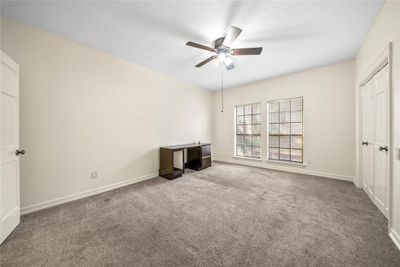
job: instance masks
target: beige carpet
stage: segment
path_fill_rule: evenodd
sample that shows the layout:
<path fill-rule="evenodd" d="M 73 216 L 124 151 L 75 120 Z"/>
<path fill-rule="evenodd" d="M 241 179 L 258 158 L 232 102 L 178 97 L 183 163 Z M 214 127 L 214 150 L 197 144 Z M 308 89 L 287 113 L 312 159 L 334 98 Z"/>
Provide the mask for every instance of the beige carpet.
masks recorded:
<path fill-rule="evenodd" d="M 387 232 L 387 221 L 363 192 L 351 183 L 329 179 L 220 163 L 199 172 L 191 172 L 173 181 L 157 178 L 85 199 L 24 216 L 20 225 L 0 248 L 1 266 L 400 266 L 400 253 L 389 238 Z"/>

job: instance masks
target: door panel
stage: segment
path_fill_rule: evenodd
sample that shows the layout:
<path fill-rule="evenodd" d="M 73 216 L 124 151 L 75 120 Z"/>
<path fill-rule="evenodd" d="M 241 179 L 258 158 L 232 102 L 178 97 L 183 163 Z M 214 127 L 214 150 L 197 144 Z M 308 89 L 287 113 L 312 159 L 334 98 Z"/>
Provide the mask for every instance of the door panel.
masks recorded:
<path fill-rule="evenodd" d="M 363 187 L 367 194 L 372 198 L 373 198 L 374 189 L 373 184 L 373 173 L 374 151 L 374 136 L 373 129 L 374 115 L 372 111 L 371 111 L 374 105 L 374 102 L 372 96 L 372 82 L 368 82 L 364 87 L 362 94 L 362 114 L 363 132 L 362 134 L 364 142 L 368 142 L 368 145 L 362 145 L 362 158 L 363 166 L 362 170 L 363 176 Z"/>
<path fill-rule="evenodd" d="M 374 196 L 378 207 L 387 217 L 388 206 L 387 197 L 389 184 L 388 175 L 388 160 L 389 152 L 378 149 L 381 147 L 388 147 L 388 86 L 387 66 L 375 75 L 375 90 L 374 90 L 376 102 L 375 112 L 376 116 L 375 129 L 375 170 L 374 174 L 375 186 L 375 194 Z"/>
<path fill-rule="evenodd" d="M 1 84 L 2 92 L 6 93 L 6 94 L 18 97 L 18 81 L 16 78 L 18 74 L 17 73 L 18 70 L 15 69 L 15 63 L 11 62 L 5 62 L 5 60 L 2 60 L 1 69 Z"/>
<path fill-rule="evenodd" d="M 1 114 L 0 119 L 1 125 L 0 138 L 1 142 L 0 165 L 1 169 L 0 174 L 0 245 L 20 222 L 20 204 L 19 181 L 19 159 L 14 152 L 19 148 L 19 88 L 18 90 L 19 70 L 18 65 L 1 51 L 1 96 L 0 106 Z"/>

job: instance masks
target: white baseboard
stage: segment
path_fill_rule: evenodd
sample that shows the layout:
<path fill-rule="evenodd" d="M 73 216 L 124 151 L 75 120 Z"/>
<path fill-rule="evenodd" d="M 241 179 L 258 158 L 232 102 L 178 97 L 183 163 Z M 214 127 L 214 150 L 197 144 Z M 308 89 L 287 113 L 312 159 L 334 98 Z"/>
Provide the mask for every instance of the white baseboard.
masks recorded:
<path fill-rule="evenodd" d="M 389 235 L 392 240 L 398 249 L 400 250 L 400 236 L 395 229 L 391 228 L 389 232 Z"/>
<path fill-rule="evenodd" d="M 315 171 L 306 169 L 303 167 L 296 167 L 286 166 L 275 164 L 277 165 L 266 165 L 265 162 L 257 162 L 253 163 L 250 161 L 239 161 L 235 159 L 225 159 L 217 158 L 213 160 L 216 161 L 236 164 L 250 166 L 263 168 L 268 169 L 288 172 L 316 176 L 335 179 L 339 180 L 350 181 L 354 183 L 355 179 L 355 177 L 337 174 L 328 173 Z"/>
<path fill-rule="evenodd" d="M 99 187 L 82 192 L 77 193 L 62 197 L 39 203 L 27 206 L 21 208 L 21 215 L 30 213 L 55 206 L 76 200 L 84 198 L 115 189 L 150 179 L 158 176 L 158 172 L 154 172 L 146 175 L 111 184 Z"/>

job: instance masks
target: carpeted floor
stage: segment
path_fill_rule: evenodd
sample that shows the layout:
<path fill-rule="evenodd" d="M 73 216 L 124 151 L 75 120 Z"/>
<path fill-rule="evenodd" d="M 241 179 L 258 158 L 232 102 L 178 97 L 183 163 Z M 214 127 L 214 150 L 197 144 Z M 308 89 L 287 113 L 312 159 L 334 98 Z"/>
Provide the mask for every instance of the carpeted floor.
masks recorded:
<path fill-rule="evenodd" d="M 187 172 L 183 177 L 170 181 L 160 178 L 153 179 L 99 195 L 24 216 L 20 225 L 0 248 L 1 266 L 400 266 L 400 253 L 387 235 L 387 221 L 362 191 L 349 182 L 242 166 L 218 163 L 212 167 L 199 172 Z"/>

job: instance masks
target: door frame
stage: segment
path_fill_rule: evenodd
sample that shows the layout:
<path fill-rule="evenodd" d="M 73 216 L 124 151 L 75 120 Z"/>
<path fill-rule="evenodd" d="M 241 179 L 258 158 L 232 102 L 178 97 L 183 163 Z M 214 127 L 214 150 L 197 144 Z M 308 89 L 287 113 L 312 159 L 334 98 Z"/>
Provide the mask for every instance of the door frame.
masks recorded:
<path fill-rule="evenodd" d="M 362 96 L 361 92 L 364 85 L 380 71 L 384 67 L 388 64 L 389 81 L 388 94 L 387 92 L 388 100 L 387 112 L 388 116 L 388 148 L 389 146 L 388 157 L 387 171 L 389 178 L 389 201 L 388 205 L 389 209 L 388 214 L 388 232 L 391 233 L 392 223 L 392 214 L 393 176 L 393 153 L 394 153 L 392 136 L 393 124 L 393 104 L 392 75 L 392 42 L 390 42 L 369 67 L 362 77 L 361 82 L 357 86 L 357 99 L 358 103 L 356 123 L 357 121 L 357 128 L 356 145 L 358 157 L 357 158 L 357 166 L 358 180 L 356 185 L 361 188 L 363 188 L 362 163 L 362 147 L 361 143 L 362 135 Z"/>

